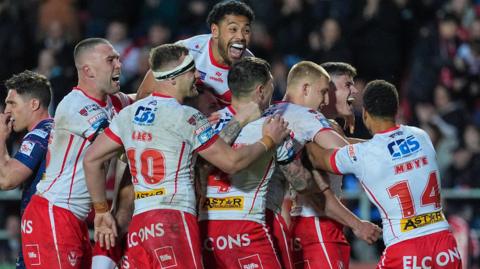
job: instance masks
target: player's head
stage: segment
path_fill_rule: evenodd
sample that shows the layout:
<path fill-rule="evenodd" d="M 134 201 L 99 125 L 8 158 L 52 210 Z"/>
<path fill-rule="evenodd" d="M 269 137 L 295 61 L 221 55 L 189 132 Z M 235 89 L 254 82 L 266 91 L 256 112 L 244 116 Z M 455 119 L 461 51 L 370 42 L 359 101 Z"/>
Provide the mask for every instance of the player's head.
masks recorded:
<path fill-rule="evenodd" d="M 288 73 L 287 82 L 287 93 L 291 98 L 295 100 L 294 102 L 300 105 L 308 107 L 315 110 L 321 108 L 329 103 L 328 95 L 330 76 L 320 65 L 310 61 L 301 61 L 293 66 Z"/>
<path fill-rule="evenodd" d="M 371 130 L 371 124 L 376 121 L 384 121 L 395 122 L 395 117 L 397 113 L 399 105 L 399 99 L 396 87 L 392 84 L 384 80 L 375 80 L 368 83 L 365 88 L 363 96 L 363 111 L 364 109 L 363 118 L 364 122 L 367 129 Z"/>
<path fill-rule="evenodd" d="M 270 104 L 273 93 L 273 78 L 271 72 L 271 68 L 268 62 L 260 58 L 252 57 L 246 57 L 233 64 L 228 75 L 228 85 L 232 93 L 233 100 L 256 101 L 262 109 L 266 109 Z"/>
<path fill-rule="evenodd" d="M 184 104 L 191 106 L 195 108 L 204 114 L 208 116 L 217 111 L 221 109 L 221 105 L 220 105 L 218 100 L 213 93 L 213 89 L 209 87 L 204 84 L 198 84 L 196 85 L 198 93 L 198 96 L 185 99 Z"/>
<path fill-rule="evenodd" d="M 323 111 L 329 116 L 340 116 L 344 117 L 353 115 L 353 109 L 352 104 L 358 91 L 354 86 L 354 78 L 357 74 L 356 69 L 352 65 L 341 62 L 327 62 L 320 65 L 328 72 L 332 80 L 330 84 L 331 89 L 329 94 L 330 100 L 330 104 Z"/>
<path fill-rule="evenodd" d="M 222 58 L 223 64 L 230 65 L 241 58 L 250 42 L 251 30 L 250 32 L 251 23 L 254 19 L 254 14 L 251 8 L 246 4 L 240 1 L 233 0 L 229 0 L 218 3 L 214 6 L 208 15 L 207 19 L 207 23 L 211 30 L 212 34 L 212 50 L 215 50 L 214 55 L 216 54 Z"/>
<path fill-rule="evenodd" d="M 196 71 L 194 59 L 188 54 L 188 49 L 182 45 L 176 44 L 165 44 L 156 47 L 151 50 L 149 60 L 153 76 L 157 82 L 161 82 L 163 87 L 171 88 L 175 90 L 175 95 L 182 99 L 186 97 L 192 97 L 197 95 L 198 93 L 195 86 L 195 81 L 198 77 L 198 72 Z"/>
<path fill-rule="evenodd" d="M 120 89 L 120 83 L 121 65 L 119 53 L 116 51 L 108 40 L 101 38 L 88 38 L 81 41 L 75 46 L 74 53 L 74 59 L 80 82 L 89 85 L 99 91 L 106 94 L 117 93 Z"/>
<path fill-rule="evenodd" d="M 32 121 L 37 121 L 38 119 L 33 116 L 36 113 L 46 113 L 51 100 L 52 92 L 50 83 L 46 77 L 37 73 L 27 70 L 24 72 L 14 75 L 5 82 L 5 86 L 8 91 L 5 101 L 6 105 L 4 113 L 10 114 L 10 120 L 12 120 L 13 129 L 16 133 L 27 129 L 32 125 Z"/>

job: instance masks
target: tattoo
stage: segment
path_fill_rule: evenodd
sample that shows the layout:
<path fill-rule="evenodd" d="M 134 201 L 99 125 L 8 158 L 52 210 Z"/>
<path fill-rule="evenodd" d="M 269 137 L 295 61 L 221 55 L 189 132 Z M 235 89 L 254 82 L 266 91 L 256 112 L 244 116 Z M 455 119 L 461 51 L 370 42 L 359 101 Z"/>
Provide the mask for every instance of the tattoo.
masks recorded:
<path fill-rule="evenodd" d="M 229 122 L 222 130 L 219 134 L 220 138 L 226 142 L 227 144 L 231 145 L 240 133 L 241 129 L 240 123 L 234 118 L 232 118 Z"/>
<path fill-rule="evenodd" d="M 294 190 L 301 193 L 310 192 L 313 180 L 312 173 L 302 165 L 301 159 L 295 159 L 295 160 L 285 165 L 278 165 L 283 174 Z"/>

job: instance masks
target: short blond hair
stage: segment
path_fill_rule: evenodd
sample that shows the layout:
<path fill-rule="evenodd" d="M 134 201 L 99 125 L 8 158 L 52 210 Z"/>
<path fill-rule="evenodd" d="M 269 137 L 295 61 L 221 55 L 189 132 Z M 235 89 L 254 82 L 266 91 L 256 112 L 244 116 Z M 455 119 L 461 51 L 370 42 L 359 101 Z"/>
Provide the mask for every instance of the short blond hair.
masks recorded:
<path fill-rule="evenodd" d="M 321 76 L 326 77 L 331 82 L 331 78 L 325 69 L 319 65 L 311 61 L 301 61 L 293 66 L 290 70 L 288 74 L 287 81 L 287 86 L 295 84 L 300 80 L 306 78 L 315 78 L 319 79 Z"/>

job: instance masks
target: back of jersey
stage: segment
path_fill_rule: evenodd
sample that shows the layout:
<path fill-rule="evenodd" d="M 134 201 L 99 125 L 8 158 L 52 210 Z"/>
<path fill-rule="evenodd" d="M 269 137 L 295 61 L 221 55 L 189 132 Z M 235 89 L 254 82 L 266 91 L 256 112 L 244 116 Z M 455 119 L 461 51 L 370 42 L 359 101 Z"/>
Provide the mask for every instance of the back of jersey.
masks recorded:
<path fill-rule="evenodd" d="M 122 110 L 118 118 L 114 119 L 106 133 L 109 137 L 123 145 L 127 155 L 135 191 L 135 215 L 153 209 L 170 209 L 181 210 L 196 215 L 196 202 L 193 179 L 194 151 L 202 149 L 210 144 L 214 135 L 213 130 L 204 115 L 192 108 L 180 105 L 174 98 L 154 94 Z"/>
<path fill-rule="evenodd" d="M 377 133 L 369 142 L 346 146 L 338 151 L 335 157 L 335 163 L 339 171 L 343 173 L 354 173 L 359 179 L 371 201 L 375 204 L 382 214 L 384 242 L 386 246 L 404 240 L 448 229 L 448 225 L 442 212 L 440 192 L 440 179 L 436 159 L 436 154 L 430 139 L 426 133 L 418 128 L 406 126 L 398 126 L 381 133 Z"/>

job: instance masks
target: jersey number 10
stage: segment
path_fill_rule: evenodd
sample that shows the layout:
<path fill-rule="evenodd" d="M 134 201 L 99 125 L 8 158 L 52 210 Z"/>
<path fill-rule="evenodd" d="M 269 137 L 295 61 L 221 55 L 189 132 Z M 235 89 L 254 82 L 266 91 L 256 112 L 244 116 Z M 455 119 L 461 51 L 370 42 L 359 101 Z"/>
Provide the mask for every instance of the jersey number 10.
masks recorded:
<path fill-rule="evenodd" d="M 164 156 L 162 152 L 157 150 L 151 149 L 145 149 L 140 155 L 140 173 L 144 179 L 145 183 L 152 185 L 160 183 L 164 179 L 165 175 L 165 167 Z M 133 148 L 129 148 L 126 153 L 129 161 L 130 170 L 132 175 L 132 180 L 133 184 L 138 184 L 138 169 L 136 165 L 136 158 L 135 160 L 136 150 Z"/>

